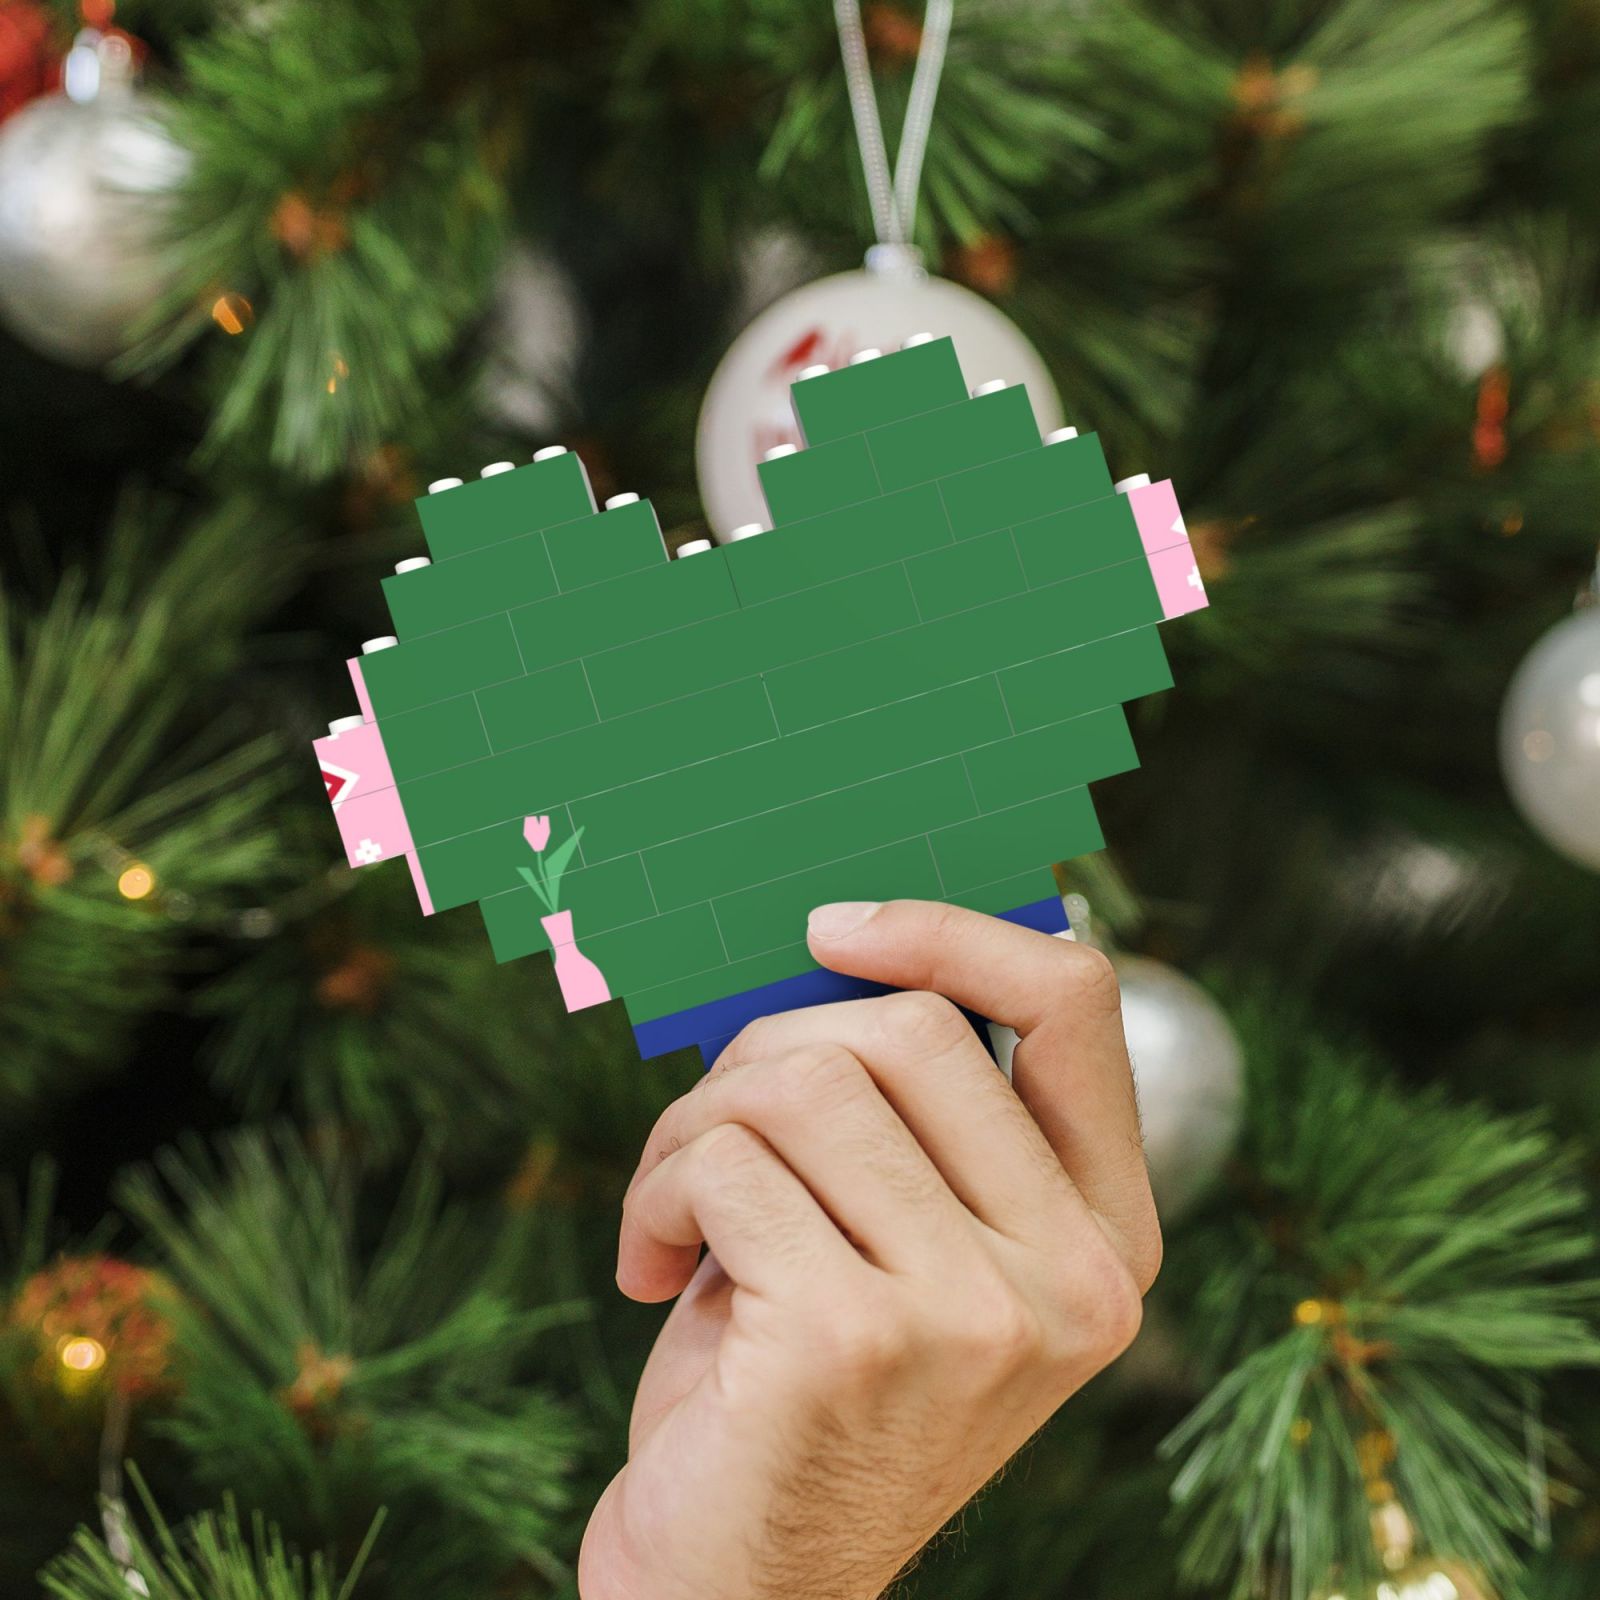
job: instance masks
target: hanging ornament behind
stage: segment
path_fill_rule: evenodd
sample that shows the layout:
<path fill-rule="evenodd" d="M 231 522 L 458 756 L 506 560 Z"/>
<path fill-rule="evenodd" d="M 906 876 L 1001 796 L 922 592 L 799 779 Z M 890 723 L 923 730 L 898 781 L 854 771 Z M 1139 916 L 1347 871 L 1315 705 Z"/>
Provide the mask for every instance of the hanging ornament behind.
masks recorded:
<path fill-rule="evenodd" d="M 1219 1174 L 1237 1139 L 1243 1107 L 1243 1059 L 1239 1043 L 1225 1014 L 1200 986 L 1169 965 L 1146 957 L 1118 956 L 1115 964 L 1121 988 L 1124 1027 L 1137 1088 L 1144 1143 L 1159 1214 L 1169 1225 L 1185 1214 Z"/>
<path fill-rule="evenodd" d="M 1025 386 L 1042 432 L 1054 431 L 1062 422 L 1061 401 L 1043 361 L 1021 332 L 994 306 L 967 288 L 927 275 L 912 244 L 918 184 L 950 24 L 950 0 L 935 0 L 929 5 L 892 182 L 858 12 L 851 0 L 836 6 L 846 75 L 878 242 L 867 254 L 866 267 L 806 284 L 773 303 L 738 336 L 713 375 L 700 415 L 697 437 L 697 471 L 707 518 L 719 543 L 740 526 L 766 523 L 767 510 L 757 474 L 757 465 L 774 447 L 801 445 L 789 400 L 790 385 L 809 366 L 843 366 L 860 352 L 894 350 L 917 332 L 951 337 L 964 372 Z"/>
<path fill-rule="evenodd" d="M 572 410 L 578 359 L 586 331 L 578 296 L 565 270 L 551 256 L 519 242 L 508 250 L 496 284 L 492 322 L 487 342 L 490 353 L 481 382 L 485 413 L 500 423 L 533 434 L 554 434 L 562 417 Z"/>
<path fill-rule="evenodd" d="M 1124 1030 L 1135 1077 L 1145 1152 L 1158 1211 L 1163 1222 L 1171 1225 L 1188 1212 L 1220 1172 L 1237 1139 L 1243 1112 L 1244 1078 L 1242 1049 L 1225 1014 L 1200 986 L 1170 966 L 1151 958 L 1119 955 L 1113 957 L 1120 985 Z M 1065 900 L 1071 926 L 1061 937 L 1100 945 L 1086 900 L 1073 894 Z M 998 1064 L 1009 1078 L 1018 1036 L 1011 1028 L 989 1025 Z"/>
<path fill-rule="evenodd" d="M 1512 677 L 1499 721 L 1501 760 L 1510 792 L 1526 820 L 1550 845 L 1584 866 L 1600 871 L 1600 604 L 1591 605 L 1553 627 L 1535 646 Z"/>
<path fill-rule="evenodd" d="M 60 361 L 86 366 L 102 364 L 126 347 L 131 329 L 170 283 L 158 246 L 165 201 L 182 177 L 188 163 L 133 82 L 133 55 L 124 37 L 84 29 L 66 60 L 62 91 L 36 99 L 0 126 L 0 320 L 23 341 Z"/>
<path fill-rule="evenodd" d="M 862 349 L 892 350 L 918 331 L 951 336 L 963 371 L 1025 385 L 1043 432 L 1061 426 L 1061 402 L 1041 358 L 1016 327 L 988 301 L 958 285 L 908 269 L 878 268 L 838 274 L 804 286 L 773 304 L 741 333 L 715 372 L 700 414 L 697 441 L 697 470 L 707 518 L 720 543 L 738 526 L 766 522 L 767 512 L 756 466 L 774 446 L 800 444 L 789 396 L 791 385 L 803 369 L 816 364 L 841 367 Z"/>

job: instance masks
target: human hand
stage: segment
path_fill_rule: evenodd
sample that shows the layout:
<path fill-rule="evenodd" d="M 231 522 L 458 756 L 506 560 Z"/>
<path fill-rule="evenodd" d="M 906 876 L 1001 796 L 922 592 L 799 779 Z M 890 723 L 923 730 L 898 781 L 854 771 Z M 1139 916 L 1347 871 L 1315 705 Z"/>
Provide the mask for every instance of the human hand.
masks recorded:
<path fill-rule="evenodd" d="M 810 950 L 823 965 L 916 992 L 813 1008 L 755 1021 L 730 1044 L 706 1078 L 658 1119 L 624 1203 L 617 1276 L 622 1291 L 641 1302 L 677 1298 L 646 1365 L 632 1413 L 628 1462 L 594 1508 L 579 1562 L 582 1600 L 875 1600 L 916 1553 L 1069 1396 L 1130 1344 L 1160 1258 L 1159 1232 L 1144 1163 L 1115 977 L 1100 952 L 952 907 L 905 901 L 824 907 L 811 915 Z M 952 1000 L 1018 1030 L 1012 1087 L 996 1068 Z"/>

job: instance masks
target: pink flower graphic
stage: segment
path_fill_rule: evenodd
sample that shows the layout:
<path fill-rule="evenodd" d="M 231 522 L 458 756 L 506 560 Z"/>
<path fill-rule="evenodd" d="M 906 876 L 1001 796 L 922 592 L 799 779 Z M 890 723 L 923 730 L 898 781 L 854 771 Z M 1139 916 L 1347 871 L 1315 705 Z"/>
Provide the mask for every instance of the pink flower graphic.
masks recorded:
<path fill-rule="evenodd" d="M 524 836 L 527 842 L 535 852 L 543 852 L 548 842 L 551 831 L 551 821 L 548 815 L 526 816 L 524 827 Z"/>

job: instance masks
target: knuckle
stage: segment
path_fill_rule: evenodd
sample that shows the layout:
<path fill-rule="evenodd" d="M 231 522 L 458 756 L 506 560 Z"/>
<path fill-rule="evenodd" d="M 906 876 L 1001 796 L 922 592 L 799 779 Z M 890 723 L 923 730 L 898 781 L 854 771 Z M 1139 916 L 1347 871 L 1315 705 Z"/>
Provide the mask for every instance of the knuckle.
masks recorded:
<path fill-rule="evenodd" d="M 725 1048 L 717 1060 L 719 1068 L 725 1063 L 728 1068 L 759 1059 L 769 1052 L 769 1043 L 775 1020 L 770 1017 L 759 1017 L 746 1024 Z"/>
<path fill-rule="evenodd" d="M 1061 948 L 1067 960 L 1067 981 L 1076 1000 L 1082 1005 L 1104 1013 L 1120 1013 L 1120 983 L 1114 965 L 1105 953 L 1089 945 L 1068 944 L 1063 942 Z"/>
<path fill-rule="evenodd" d="M 1141 1294 L 1148 1293 L 1158 1277 L 1164 1260 L 1164 1242 L 1163 1233 L 1152 1201 L 1148 1223 L 1137 1231 L 1132 1246 L 1132 1259 L 1129 1263 L 1129 1269 Z"/>
<path fill-rule="evenodd" d="M 767 1091 L 784 1106 L 810 1113 L 820 1110 L 835 1111 L 859 1098 L 871 1085 L 859 1060 L 843 1047 L 813 1046 L 793 1050 L 774 1061 L 768 1075 Z"/>
<path fill-rule="evenodd" d="M 701 1134 L 694 1146 L 696 1164 L 703 1180 L 714 1184 L 745 1182 L 765 1163 L 768 1152 L 767 1144 L 758 1134 L 739 1123 L 721 1123 Z"/>
<path fill-rule="evenodd" d="M 932 1053 L 946 1050 L 963 1041 L 968 1033 L 968 1025 L 957 1007 L 946 998 L 926 991 L 912 991 L 885 997 L 879 1003 L 882 1025 L 921 1052 Z"/>
<path fill-rule="evenodd" d="M 818 1335 L 823 1357 L 822 1369 L 839 1380 L 870 1382 L 904 1362 L 911 1348 L 910 1330 L 902 1313 L 887 1295 L 864 1295 L 846 1306 L 833 1307 Z"/>
<path fill-rule="evenodd" d="M 1101 1243 L 1082 1252 L 1071 1276 L 1071 1317 L 1075 1336 L 1073 1341 L 1078 1359 L 1088 1359 L 1097 1370 L 1116 1358 L 1133 1342 L 1143 1321 L 1143 1297 L 1133 1273 L 1107 1241 L 1095 1231 Z"/>
<path fill-rule="evenodd" d="M 945 1341 L 960 1363 L 960 1369 L 981 1380 L 1008 1380 L 1037 1365 L 1044 1358 L 1048 1345 L 1044 1324 L 1037 1311 L 1007 1283 L 999 1283 L 988 1292 L 972 1297 L 965 1308 L 946 1321 Z"/>
<path fill-rule="evenodd" d="M 943 901 L 926 902 L 898 902 L 898 904 L 912 907 L 925 923 L 924 935 L 936 943 L 959 937 L 964 924 L 971 920 L 961 910 Z"/>

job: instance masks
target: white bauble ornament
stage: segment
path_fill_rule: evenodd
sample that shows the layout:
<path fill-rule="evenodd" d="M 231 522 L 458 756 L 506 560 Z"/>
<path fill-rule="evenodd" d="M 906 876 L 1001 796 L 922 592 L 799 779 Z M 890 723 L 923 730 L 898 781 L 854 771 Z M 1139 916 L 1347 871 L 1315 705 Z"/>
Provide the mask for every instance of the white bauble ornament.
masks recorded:
<path fill-rule="evenodd" d="M 1505 697 L 1500 723 L 1500 753 L 1508 788 L 1527 822 L 1552 846 L 1581 864 L 1600 871 L 1600 606 L 1591 606 L 1555 626 L 1536 644 L 1514 674 Z"/>
<path fill-rule="evenodd" d="M 99 365 L 124 349 L 132 327 L 170 282 L 157 245 L 163 202 L 183 175 L 187 161 L 132 84 L 110 80 L 84 103 L 58 92 L 36 100 L 0 125 L 0 319 L 21 339 L 50 356 L 77 365 Z"/>
<path fill-rule="evenodd" d="M 549 435 L 572 405 L 577 363 L 586 331 L 582 307 L 568 274 L 553 258 L 524 244 L 516 244 L 508 251 L 498 275 L 488 341 L 491 353 L 484 369 L 482 398 L 486 414 L 502 424 L 535 435 Z"/>
<path fill-rule="evenodd" d="M 959 285 L 910 269 L 892 257 L 890 266 L 842 273 L 803 285 L 771 305 L 744 329 L 719 364 L 702 405 L 697 434 L 697 471 L 707 519 L 720 542 L 740 525 L 768 522 L 756 466 L 776 444 L 802 444 L 790 402 L 790 385 L 803 369 L 816 363 L 843 366 L 858 349 L 891 350 L 918 331 L 951 337 L 966 377 L 974 384 L 992 379 L 1025 384 L 1041 431 L 1053 430 L 1063 422 L 1060 398 L 1040 357 L 1016 326 L 988 301 Z"/>
<path fill-rule="evenodd" d="M 1239 1044 L 1227 1017 L 1201 987 L 1173 968 L 1150 958 L 1119 956 L 1115 960 L 1122 993 L 1123 1021 L 1137 1088 L 1144 1142 L 1158 1211 L 1165 1222 L 1178 1221 L 1219 1173 L 1235 1143 L 1241 1121 L 1243 1098 L 1243 1059 Z"/>

